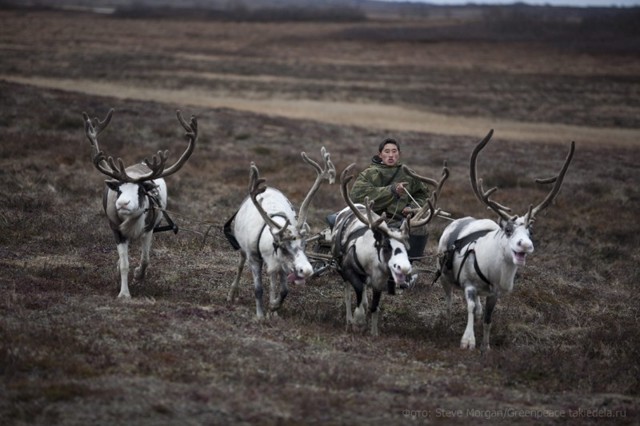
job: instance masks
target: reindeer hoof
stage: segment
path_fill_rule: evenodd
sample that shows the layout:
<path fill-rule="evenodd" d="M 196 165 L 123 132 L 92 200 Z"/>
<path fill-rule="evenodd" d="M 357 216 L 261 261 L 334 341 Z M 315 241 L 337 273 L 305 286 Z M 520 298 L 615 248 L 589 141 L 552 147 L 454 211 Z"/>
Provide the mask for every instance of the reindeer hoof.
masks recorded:
<path fill-rule="evenodd" d="M 361 334 L 365 334 L 367 330 L 367 328 L 366 319 L 364 322 L 356 321 L 355 320 L 352 324 L 352 330 L 357 333 Z"/>
<path fill-rule="evenodd" d="M 275 312 L 279 310 L 281 308 L 282 304 L 282 303 L 278 301 L 279 302 L 272 303 L 270 304 L 270 308 L 271 312 Z"/>
<path fill-rule="evenodd" d="M 470 340 L 462 340 L 461 343 L 460 348 L 464 350 L 469 349 L 467 350 L 471 350 L 475 349 L 475 342 Z"/>
<path fill-rule="evenodd" d="M 271 321 L 279 321 L 280 319 L 280 317 L 277 311 L 271 311 L 267 314 L 267 318 Z"/>
<path fill-rule="evenodd" d="M 144 280 L 145 276 L 145 270 L 139 267 L 134 270 L 134 280 L 139 282 Z"/>
<path fill-rule="evenodd" d="M 359 325 L 354 323 L 354 324 L 351 325 L 351 331 L 356 334 L 365 334 L 366 332 L 366 326 Z"/>

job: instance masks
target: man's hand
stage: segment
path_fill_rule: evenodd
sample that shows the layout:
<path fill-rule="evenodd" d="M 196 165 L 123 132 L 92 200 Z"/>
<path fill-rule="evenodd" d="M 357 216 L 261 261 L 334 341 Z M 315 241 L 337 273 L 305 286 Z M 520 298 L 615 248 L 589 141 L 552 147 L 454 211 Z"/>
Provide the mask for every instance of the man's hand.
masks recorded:
<path fill-rule="evenodd" d="M 404 186 L 407 185 L 407 182 L 400 182 L 394 185 L 396 186 L 394 188 L 397 195 L 398 193 L 398 196 L 401 196 L 405 194 L 406 192 L 406 190 Z"/>

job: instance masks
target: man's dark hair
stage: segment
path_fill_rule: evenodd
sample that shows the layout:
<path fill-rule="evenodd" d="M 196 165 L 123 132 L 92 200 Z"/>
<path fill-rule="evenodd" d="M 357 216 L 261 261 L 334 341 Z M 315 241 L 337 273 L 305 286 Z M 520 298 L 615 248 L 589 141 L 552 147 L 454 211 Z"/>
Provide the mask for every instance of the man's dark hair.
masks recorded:
<path fill-rule="evenodd" d="M 398 141 L 392 138 L 385 138 L 379 145 L 378 151 L 380 154 L 384 148 L 385 145 L 390 144 L 395 144 L 397 148 L 399 152 L 400 150 L 400 146 Z"/>

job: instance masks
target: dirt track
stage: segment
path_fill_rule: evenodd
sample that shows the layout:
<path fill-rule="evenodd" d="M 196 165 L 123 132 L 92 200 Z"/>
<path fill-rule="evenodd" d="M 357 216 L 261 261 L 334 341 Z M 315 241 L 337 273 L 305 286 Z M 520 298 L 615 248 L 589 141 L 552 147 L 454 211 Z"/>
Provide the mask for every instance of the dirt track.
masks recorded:
<path fill-rule="evenodd" d="M 226 108 L 288 118 L 312 120 L 340 125 L 350 125 L 376 129 L 425 132 L 438 134 L 476 137 L 490 128 L 500 129 L 495 138 L 526 141 L 566 143 L 572 140 L 582 143 L 622 146 L 640 146 L 640 129 L 602 128 L 545 123 L 529 123 L 500 119 L 490 119 L 473 117 L 451 116 L 409 109 L 398 106 L 369 103 L 356 103 L 274 98 L 262 99 L 211 96 L 201 91 L 187 90 L 156 89 L 112 82 L 108 83 L 90 80 L 11 76 L 0 74 L 0 80 L 46 88 L 77 92 L 99 96 L 111 96 L 122 99 L 129 99 L 213 108 Z"/>

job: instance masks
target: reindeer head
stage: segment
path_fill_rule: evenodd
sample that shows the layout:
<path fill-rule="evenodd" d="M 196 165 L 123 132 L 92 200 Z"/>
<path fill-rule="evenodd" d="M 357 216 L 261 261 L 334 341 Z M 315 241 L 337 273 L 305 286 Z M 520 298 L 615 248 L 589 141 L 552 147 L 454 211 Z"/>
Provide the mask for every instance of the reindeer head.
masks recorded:
<path fill-rule="evenodd" d="M 309 227 L 306 222 L 308 210 L 311 201 L 323 181 L 327 180 L 332 184 L 335 179 L 335 168 L 332 163 L 328 152 L 322 146 L 321 153 L 324 163 L 324 169 L 302 152 L 302 159 L 315 170 L 317 175 L 313 184 L 302 203 L 296 218 L 284 217 L 284 224 L 280 224 L 273 218 L 279 215 L 273 212 L 269 214 L 264 208 L 258 196 L 266 191 L 267 187 L 262 185 L 266 179 L 260 178 L 257 166 L 252 162 L 250 168 L 250 180 L 249 189 L 250 197 L 258 212 L 268 227 L 274 241 L 274 251 L 283 268 L 288 274 L 289 281 L 301 283 L 312 274 L 313 270 L 304 252 L 305 245 Z"/>
<path fill-rule="evenodd" d="M 180 158 L 171 167 L 165 167 L 169 151 L 160 151 L 149 160 L 145 158 L 143 163 L 134 165 L 126 168 L 121 158 L 114 159 L 100 150 L 97 137 L 110 123 L 114 110 L 110 109 L 105 119 L 101 121 L 97 118 L 91 120 L 87 114 L 83 112 L 86 135 L 92 147 L 92 161 L 97 170 L 111 178 L 105 181 L 107 188 L 116 193 L 115 207 L 118 215 L 123 218 L 142 214 L 147 206 L 146 201 L 146 196 L 158 197 L 164 191 L 166 199 L 166 189 L 163 183 L 159 186 L 159 181 L 163 178 L 177 172 L 186 162 L 194 150 L 197 137 L 197 123 L 196 118 L 192 116 L 189 124 L 184 120 L 180 111 L 177 111 L 177 117 L 183 128 L 187 131 L 186 136 L 189 140 L 189 145 Z"/>
<path fill-rule="evenodd" d="M 534 246 L 531 240 L 531 227 L 537 214 L 550 205 L 557 195 L 562 185 L 563 180 L 573 156 L 575 149 L 575 142 L 571 142 L 570 150 L 558 175 L 545 179 L 536 179 L 536 183 L 543 184 L 555 183 L 543 201 L 536 206 L 530 205 L 527 213 L 523 216 L 511 215 L 511 209 L 489 198 L 499 188 L 495 187 L 485 191 L 483 187 L 482 180 L 477 177 L 477 158 L 479 153 L 488 143 L 493 133 L 493 128 L 478 144 L 473 150 L 470 160 L 470 179 L 473 192 L 480 201 L 499 216 L 499 226 L 508 242 L 505 248 L 505 257 L 511 258 L 514 264 L 518 266 L 524 265 L 526 261 L 526 255 L 534 252 Z"/>
<path fill-rule="evenodd" d="M 386 222 L 386 216 L 384 213 L 379 217 L 373 210 L 373 202 L 370 202 L 368 198 L 365 198 L 365 204 L 355 204 L 350 197 L 348 189 L 348 184 L 353 178 L 351 171 L 355 166 L 355 162 L 346 167 L 341 174 L 341 193 L 344 200 L 356 218 L 367 226 L 372 231 L 375 241 L 374 248 L 378 251 L 376 255 L 380 262 L 388 268 L 388 271 L 393 278 L 397 285 L 403 284 L 405 280 L 411 273 L 411 264 L 409 260 L 407 251 L 409 247 L 409 220 L 403 220 L 399 229 L 391 229 Z"/>

